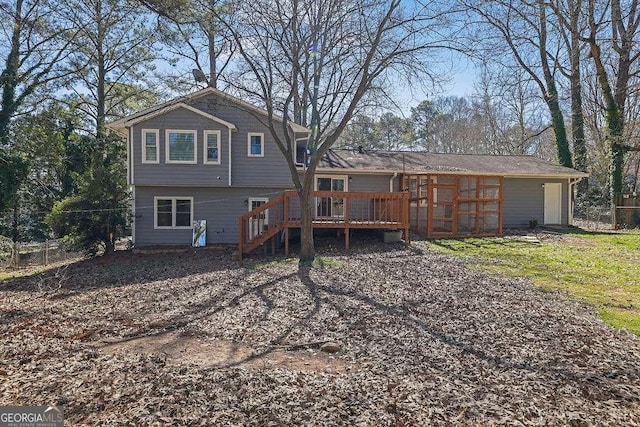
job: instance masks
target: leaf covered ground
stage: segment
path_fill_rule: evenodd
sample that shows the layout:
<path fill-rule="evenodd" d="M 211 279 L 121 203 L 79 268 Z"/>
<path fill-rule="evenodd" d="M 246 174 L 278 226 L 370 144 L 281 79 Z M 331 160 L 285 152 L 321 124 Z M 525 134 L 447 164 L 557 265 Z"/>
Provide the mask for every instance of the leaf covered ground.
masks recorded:
<path fill-rule="evenodd" d="M 539 232 L 533 231 L 527 236 L 518 234 L 495 238 L 477 238 L 438 240 L 429 243 L 419 242 L 418 246 L 472 259 L 471 266 L 491 273 L 517 277 L 530 277 L 537 285 L 550 290 L 558 290 L 594 306 L 605 321 L 613 326 L 626 329 L 640 336 L 640 230 L 588 231 L 578 229 L 569 229 L 559 233 L 550 234 L 543 230 Z"/>
<path fill-rule="evenodd" d="M 0 403 L 21 405 L 62 404 L 68 425 L 388 425 L 640 425 L 640 339 L 605 325 L 588 306 L 568 299 L 558 292 L 542 290 L 523 279 L 499 278 L 465 267 L 459 259 L 431 251 L 420 251 L 403 246 L 354 241 L 350 255 L 326 247 L 314 268 L 299 268 L 294 259 L 253 257 L 242 264 L 232 258 L 232 250 L 212 249 L 173 254 L 136 255 L 126 252 L 58 267 L 34 276 L 3 281 L 0 285 Z M 338 343 L 340 350 L 332 354 L 320 351 L 321 344 Z"/>

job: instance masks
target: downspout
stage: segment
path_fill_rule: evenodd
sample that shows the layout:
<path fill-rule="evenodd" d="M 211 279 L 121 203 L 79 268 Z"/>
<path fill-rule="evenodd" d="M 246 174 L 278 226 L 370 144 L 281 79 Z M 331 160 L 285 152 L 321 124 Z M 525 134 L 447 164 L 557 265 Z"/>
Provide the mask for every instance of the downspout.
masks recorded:
<path fill-rule="evenodd" d="M 391 177 L 389 181 L 389 192 L 394 192 L 393 184 L 393 180 L 399 175 L 397 174 L 399 173 L 395 172 L 394 173 Z"/>
<path fill-rule="evenodd" d="M 132 202 L 131 200 L 132 208 L 132 216 L 131 227 L 132 239 L 132 243 L 135 247 L 136 239 L 136 197 L 135 186 L 132 186 Z"/>
<path fill-rule="evenodd" d="M 133 135 L 133 127 L 129 127 L 129 138 L 130 144 L 128 148 L 129 149 L 130 147 L 131 151 L 130 162 L 131 165 L 130 170 L 130 185 L 133 186 L 134 184 L 134 172 L 135 156 L 135 152 L 134 147 L 135 147 Z M 158 140 L 158 150 L 160 145 Z"/>
<path fill-rule="evenodd" d="M 568 183 L 568 225 L 573 225 L 573 210 L 574 212 L 573 206 L 574 202 L 573 197 L 574 194 L 573 187 L 584 178 L 580 178 L 569 178 Z"/>
<path fill-rule="evenodd" d="M 129 127 L 129 131 L 127 137 L 128 141 L 127 145 L 128 159 L 128 169 L 130 174 L 129 177 L 129 184 L 131 188 L 132 199 L 131 202 L 131 211 L 132 219 L 131 223 L 132 243 L 135 247 L 136 237 L 136 194 L 134 182 L 135 146 L 133 135 L 133 126 Z M 157 141 L 158 149 L 159 150 L 160 143 L 161 142 Z M 158 157 L 159 159 L 159 152 Z"/>
<path fill-rule="evenodd" d="M 232 185 L 232 147 L 231 140 L 232 142 L 231 133 L 232 129 L 228 127 L 228 186 Z"/>
<path fill-rule="evenodd" d="M 126 146 L 127 154 L 126 161 L 127 185 L 131 185 L 131 180 L 130 176 L 131 170 L 130 171 L 131 165 L 131 143 L 130 132 L 126 130 Z"/>

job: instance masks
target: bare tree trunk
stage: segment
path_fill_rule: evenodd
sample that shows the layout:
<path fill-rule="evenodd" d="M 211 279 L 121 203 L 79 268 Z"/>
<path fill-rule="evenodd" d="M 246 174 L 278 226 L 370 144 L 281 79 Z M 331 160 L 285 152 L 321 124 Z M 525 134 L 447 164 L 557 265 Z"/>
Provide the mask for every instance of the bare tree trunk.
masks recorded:
<path fill-rule="evenodd" d="M 111 233 L 108 233 L 108 237 L 104 243 L 105 243 L 105 254 L 107 254 L 111 253 L 115 251 L 115 235 L 113 232 L 109 232 Z"/>
<path fill-rule="evenodd" d="M 299 265 L 311 265 L 315 258 L 315 251 L 313 235 L 313 206 L 314 206 L 312 194 L 312 180 L 305 177 L 302 190 L 299 193 L 300 206 L 301 212 L 301 227 L 300 231 L 301 235 L 301 246 L 299 258 Z"/>
<path fill-rule="evenodd" d="M 574 160 L 574 165 L 576 169 L 583 172 L 587 172 L 587 151 L 584 124 L 584 115 L 582 105 L 581 59 L 581 54 L 580 47 L 581 43 L 579 35 L 576 30 L 579 24 L 579 18 L 581 2 L 576 4 L 570 3 L 571 9 L 570 23 L 571 27 L 570 48 L 570 56 L 571 70 L 570 77 L 572 122 L 571 122 L 573 142 Z M 589 182 L 587 179 L 583 179 L 577 185 L 578 194 L 584 194 L 588 191 Z"/>
<path fill-rule="evenodd" d="M 106 100 L 105 87 L 106 81 L 105 56 L 103 51 L 105 38 L 105 31 L 102 20 L 102 1 L 98 0 L 95 4 L 95 8 L 97 28 L 98 33 L 96 43 L 98 49 L 96 53 L 97 63 L 98 71 L 97 69 L 96 108 L 96 135 L 99 140 L 104 136 L 105 130 Z"/>
<path fill-rule="evenodd" d="M 217 88 L 217 71 L 216 64 L 215 41 L 215 29 L 213 23 L 212 23 L 207 33 L 208 44 L 209 66 L 209 73 L 208 86 L 213 88 Z"/>
<path fill-rule="evenodd" d="M 19 238 L 20 240 L 18 223 L 19 219 L 18 212 L 19 199 L 19 195 L 16 194 L 14 201 L 13 207 L 12 230 L 12 252 L 11 267 L 19 267 Z"/>
<path fill-rule="evenodd" d="M 629 27 L 625 28 L 621 13 L 619 0 L 614 0 L 611 7 L 612 11 L 611 23 L 614 35 L 613 49 L 618 55 L 618 69 L 614 88 L 610 82 L 608 74 L 597 38 L 599 24 L 595 20 L 595 0 L 591 0 L 588 5 L 590 36 L 585 40 L 589 43 L 591 57 L 593 59 L 605 106 L 606 137 L 610 152 L 609 176 L 610 180 L 610 203 L 613 210 L 616 202 L 623 189 L 623 173 L 624 159 L 627 148 L 623 141 L 625 121 L 624 116 L 624 105 L 628 94 L 629 72 L 632 61 L 630 56 L 634 37 L 638 27 L 638 17 L 634 16 Z M 637 11 L 637 0 L 633 0 L 633 10 Z"/>
<path fill-rule="evenodd" d="M 555 87 L 555 83 L 551 83 L 551 87 L 549 87 L 545 100 L 549 109 L 551 116 L 553 128 L 555 132 L 558 160 L 561 165 L 567 167 L 573 167 L 573 164 L 569 147 L 564 118 L 558 100 L 558 95 Z"/>
<path fill-rule="evenodd" d="M 564 117 L 560 108 L 555 78 L 550 67 L 547 49 L 547 23 L 546 6 L 544 2 L 538 1 L 540 29 L 540 41 L 539 52 L 543 74 L 546 85 L 546 91 L 544 97 L 550 111 L 553 127 L 555 132 L 558 160 L 560 164 L 566 167 L 573 167 L 572 157 L 566 133 L 566 129 L 564 121 Z"/>
<path fill-rule="evenodd" d="M 11 48 L 7 56 L 5 68 L 0 76 L 2 91 L 2 103 L 0 107 L 0 146 L 5 145 L 9 143 L 9 127 L 10 121 L 17 108 L 15 97 L 16 97 L 16 87 L 18 83 L 18 70 L 20 66 L 20 38 L 22 31 L 22 25 L 16 18 L 22 16 L 22 10 L 23 0 L 17 0 L 15 10 L 16 21 L 14 24 L 11 40 Z"/>

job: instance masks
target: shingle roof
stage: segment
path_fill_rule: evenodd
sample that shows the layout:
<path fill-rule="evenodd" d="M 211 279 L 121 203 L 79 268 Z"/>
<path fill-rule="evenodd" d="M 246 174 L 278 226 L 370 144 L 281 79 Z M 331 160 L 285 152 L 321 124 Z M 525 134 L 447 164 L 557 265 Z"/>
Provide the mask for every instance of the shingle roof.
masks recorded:
<path fill-rule="evenodd" d="M 197 91 L 190 94 L 178 97 L 166 102 L 146 109 L 117 120 L 107 126 L 113 129 L 121 129 L 127 126 L 129 122 L 137 120 L 153 114 L 161 110 L 177 104 L 184 103 L 206 96 L 211 95 L 219 97 L 239 105 L 248 110 L 251 110 L 263 115 L 268 115 L 267 111 L 238 98 L 214 88 L 209 87 Z M 289 120 L 288 125 L 293 132 L 300 133 L 310 133 L 310 130 L 305 127 L 290 121 Z M 273 116 L 276 121 L 284 121 L 280 116 Z"/>
<path fill-rule="evenodd" d="M 407 151 L 381 151 L 334 149 L 329 151 L 321 161 L 318 167 L 323 170 L 338 169 L 346 169 L 352 171 L 377 171 L 419 173 L 426 173 L 430 172 L 510 176 L 547 176 L 576 178 L 589 176 L 582 172 L 530 156 L 518 155 L 486 155 L 464 154 L 447 154 Z"/>

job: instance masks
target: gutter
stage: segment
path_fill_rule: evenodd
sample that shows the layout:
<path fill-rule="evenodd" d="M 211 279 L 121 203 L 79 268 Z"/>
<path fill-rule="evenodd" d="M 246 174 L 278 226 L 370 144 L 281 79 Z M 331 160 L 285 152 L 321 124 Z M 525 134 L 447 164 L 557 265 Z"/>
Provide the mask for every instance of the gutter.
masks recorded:
<path fill-rule="evenodd" d="M 389 192 L 393 192 L 393 181 L 398 175 L 398 173 L 396 171 L 391 177 L 389 181 Z"/>
<path fill-rule="evenodd" d="M 572 179 L 576 178 L 581 179 L 590 176 L 586 173 L 564 174 L 553 173 L 545 174 L 544 173 L 532 174 L 493 172 L 463 171 L 416 170 L 406 170 L 404 173 L 408 175 L 425 175 L 429 174 L 436 175 L 449 175 L 472 176 L 488 176 L 492 177 L 499 176 L 506 178 L 535 178 L 558 179 Z M 316 173 L 331 175 L 345 174 L 354 175 L 358 174 L 363 175 L 391 175 L 400 172 L 396 169 L 365 169 L 343 168 L 319 168 L 316 169 Z M 302 172 L 305 170 L 301 167 L 297 167 L 298 171 Z"/>

